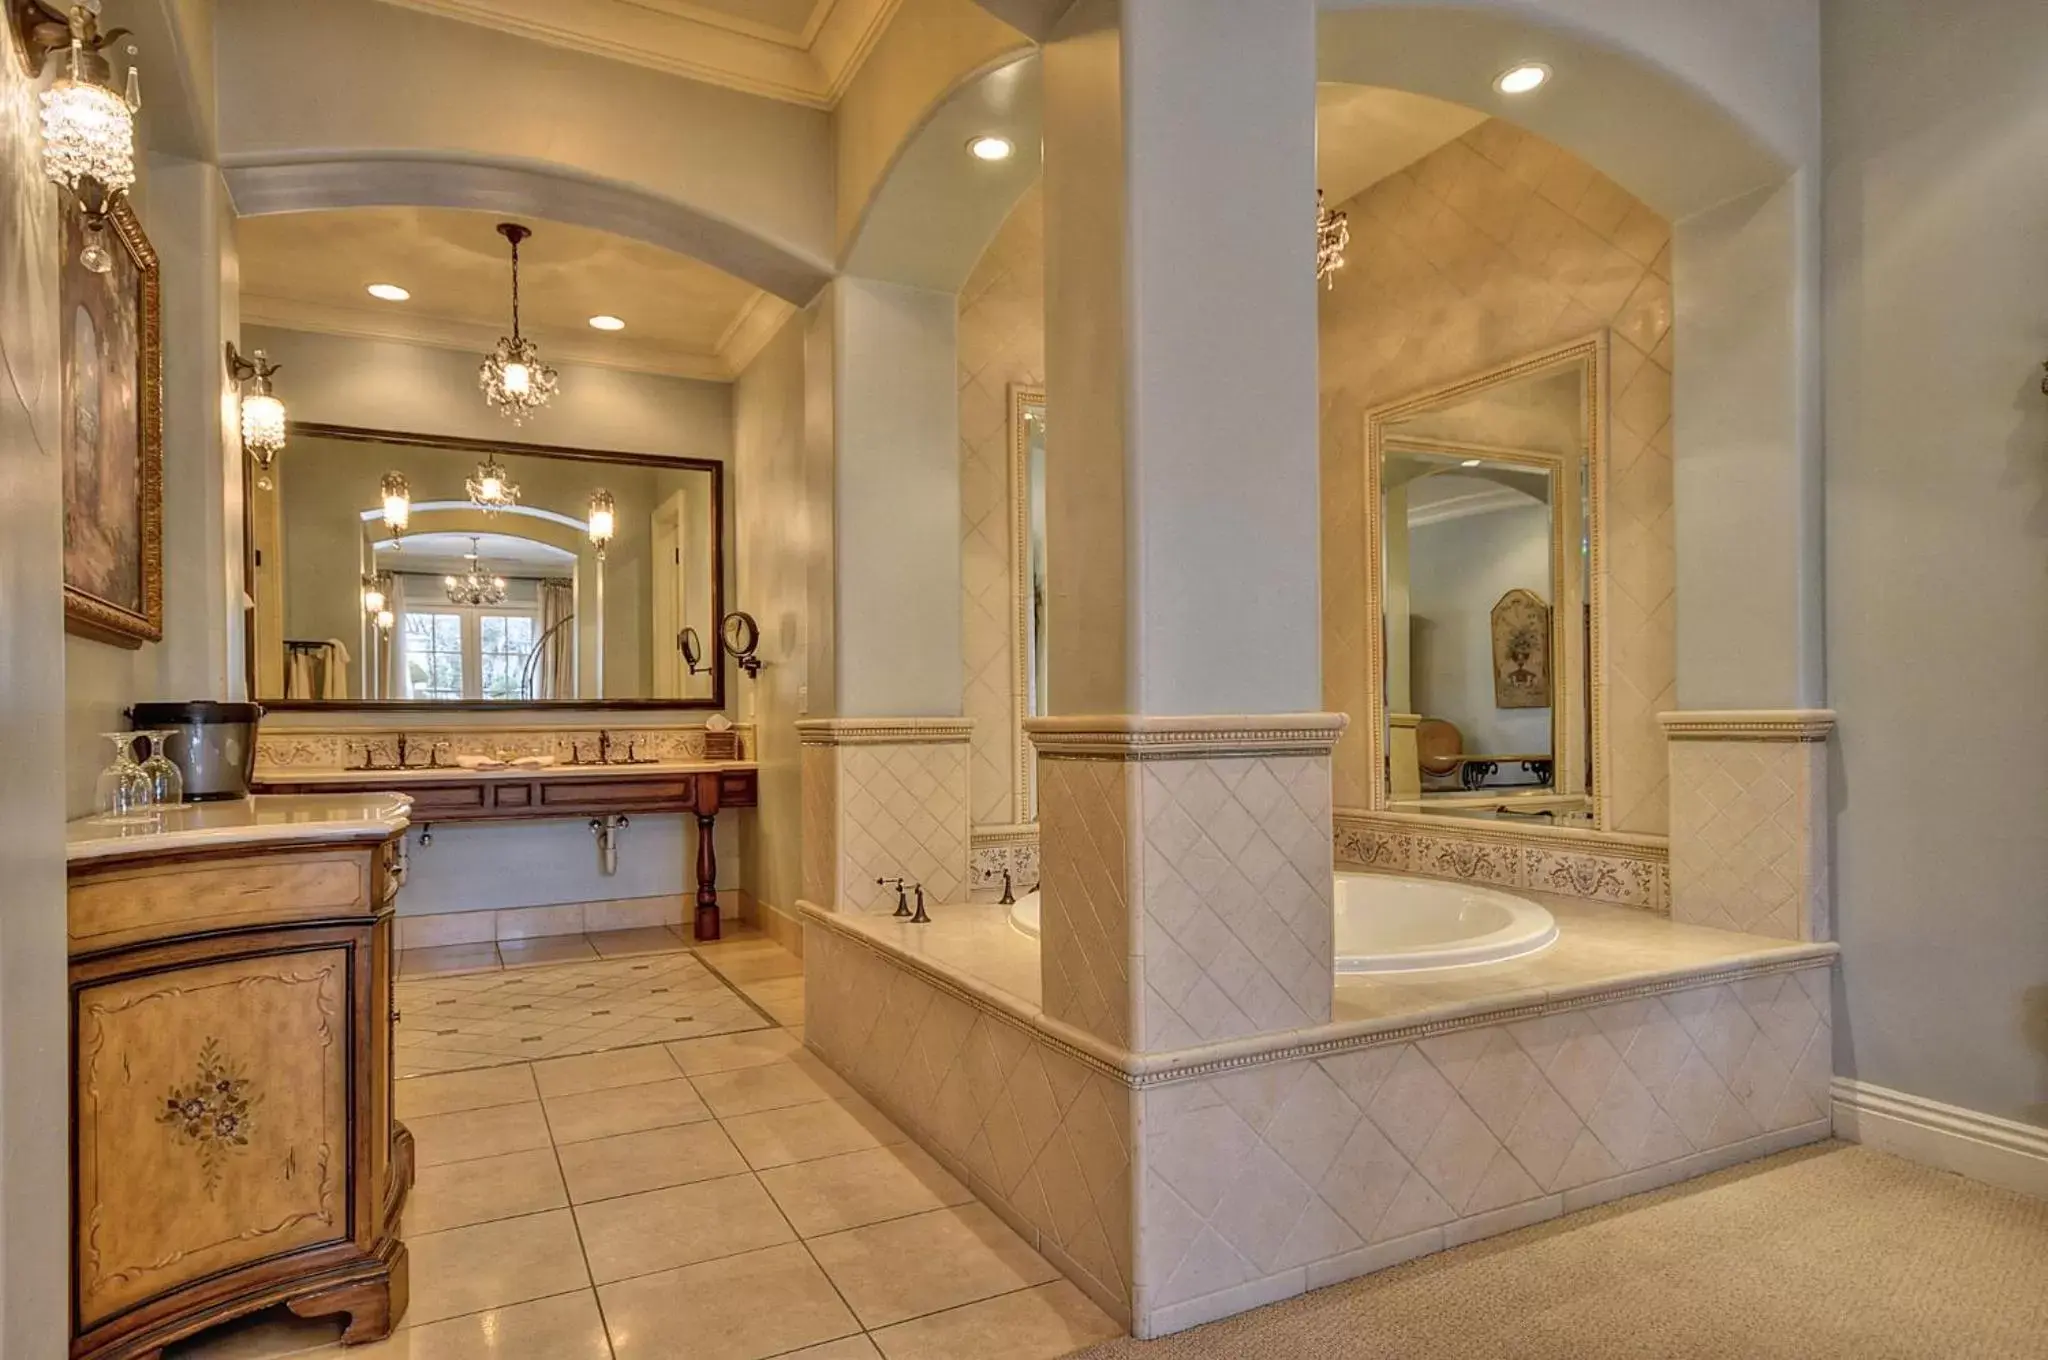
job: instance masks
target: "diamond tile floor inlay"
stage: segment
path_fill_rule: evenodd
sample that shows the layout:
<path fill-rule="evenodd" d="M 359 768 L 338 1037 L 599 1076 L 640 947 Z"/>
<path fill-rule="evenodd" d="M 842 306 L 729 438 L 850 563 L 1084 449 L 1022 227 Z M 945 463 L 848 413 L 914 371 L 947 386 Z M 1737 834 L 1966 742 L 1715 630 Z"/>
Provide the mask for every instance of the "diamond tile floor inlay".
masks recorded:
<path fill-rule="evenodd" d="M 398 1076 L 406 1077 L 595 1052 L 773 1027 L 777 1022 L 686 951 L 511 970 L 401 978 L 395 988 L 400 1018 L 396 1039 Z"/>

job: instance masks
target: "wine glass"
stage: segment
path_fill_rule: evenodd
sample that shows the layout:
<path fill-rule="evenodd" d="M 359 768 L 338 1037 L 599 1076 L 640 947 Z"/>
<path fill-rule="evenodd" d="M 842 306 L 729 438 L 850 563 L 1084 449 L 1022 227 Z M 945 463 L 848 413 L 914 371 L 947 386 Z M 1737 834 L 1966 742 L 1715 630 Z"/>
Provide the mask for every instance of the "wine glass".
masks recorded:
<path fill-rule="evenodd" d="M 157 816 L 154 788 L 149 777 L 133 759 L 133 745 L 136 734 L 128 731 L 100 734 L 115 745 L 114 761 L 101 772 L 96 781 L 94 807 L 97 820 L 119 823 L 152 822 Z"/>
<path fill-rule="evenodd" d="M 135 734 L 148 743 L 149 754 L 140 767 L 151 783 L 155 803 L 159 808 L 178 805 L 184 803 L 184 789 L 182 773 L 178 766 L 169 759 L 166 753 L 166 744 L 172 733 L 166 730 L 147 730 Z"/>

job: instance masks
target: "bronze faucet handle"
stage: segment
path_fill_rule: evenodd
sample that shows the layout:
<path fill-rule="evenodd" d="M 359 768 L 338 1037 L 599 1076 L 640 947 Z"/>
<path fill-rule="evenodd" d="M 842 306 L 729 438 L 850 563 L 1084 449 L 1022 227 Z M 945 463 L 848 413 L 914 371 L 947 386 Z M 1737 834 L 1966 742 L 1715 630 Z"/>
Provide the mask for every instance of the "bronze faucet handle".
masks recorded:
<path fill-rule="evenodd" d="M 927 914 L 924 887 L 920 882 L 913 885 L 916 898 L 916 910 L 911 919 L 912 924 L 925 924 L 931 922 L 931 917 Z"/>

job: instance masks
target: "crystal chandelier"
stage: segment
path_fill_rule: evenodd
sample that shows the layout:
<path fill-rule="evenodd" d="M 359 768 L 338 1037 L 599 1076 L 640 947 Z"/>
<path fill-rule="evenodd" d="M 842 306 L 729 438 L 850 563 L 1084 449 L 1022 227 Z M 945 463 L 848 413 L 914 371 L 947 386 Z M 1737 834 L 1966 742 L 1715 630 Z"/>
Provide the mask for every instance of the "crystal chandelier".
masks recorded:
<path fill-rule="evenodd" d="M 1316 279 L 1328 289 L 1334 289 L 1334 274 L 1345 266 L 1345 253 L 1349 243 L 1348 213 L 1326 209 L 1323 190 L 1318 189 L 1316 196 Z"/>
<path fill-rule="evenodd" d="M 519 486 L 510 480 L 509 473 L 497 460 L 495 454 L 488 454 L 466 481 L 465 487 L 470 502 L 488 515 L 517 505 L 521 495 Z"/>
<path fill-rule="evenodd" d="M 508 586 L 502 577 L 486 576 L 482 570 L 478 537 L 472 536 L 472 551 L 464 556 L 468 566 L 462 576 L 446 576 L 444 580 L 445 592 L 450 602 L 458 605 L 487 606 L 500 604 L 505 600 Z"/>
<path fill-rule="evenodd" d="M 129 67 L 124 90 L 114 89 L 112 67 L 103 49 L 127 34 L 127 29 L 98 30 L 98 0 L 73 5 L 64 26 L 51 21 L 29 28 L 25 45 L 37 55 L 58 49 L 68 37 L 68 52 L 62 73 L 40 98 L 44 172 L 49 179 L 76 197 L 86 214 L 87 238 L 79 260 L 91 272 L 107 273 L 114 259 L 104 243 L 103 228 L 113 205 L 135 182 L 135 115 L 141 104 L 138 69 Z M 37 3 L 23 9 L 28 17 L 49 15 L 48 7 Z"/>
<path fill-rule="evenodd" d="M 521 336 L 519 314 L 519 245 L 532 234 L 526 227 L 510 222 L 498 224 L 497 231 L 510 242 L 512 266 L 512 334 L 502 338 L 480 367 L 480 384 L 488 403 L 517 424 L 548 403 L 557 386 L 557 371 L 542 361 L 535 343 Z"/>

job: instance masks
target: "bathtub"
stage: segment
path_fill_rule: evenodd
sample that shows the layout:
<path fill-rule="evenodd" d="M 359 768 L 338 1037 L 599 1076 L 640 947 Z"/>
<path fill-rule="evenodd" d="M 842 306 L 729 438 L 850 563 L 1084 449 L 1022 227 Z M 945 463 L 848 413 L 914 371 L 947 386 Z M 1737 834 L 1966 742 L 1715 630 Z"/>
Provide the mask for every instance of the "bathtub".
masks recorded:
<path fill-rule="evenodd" d="M 1448 881 L 1379 874 L 1341 873 L 1335 875 L 1335 971 L 1341 975 L 1423 970 L 1504 961 L 1536 953 L 1556 941 L 1558 930 L 1552 915 L 1539 904 L 1505 892 Z M 1008 912 L 1011 926 L 1034 939 L 1040 934 L 1040 894 L 1035 890 L 1018 899 Z"/>

